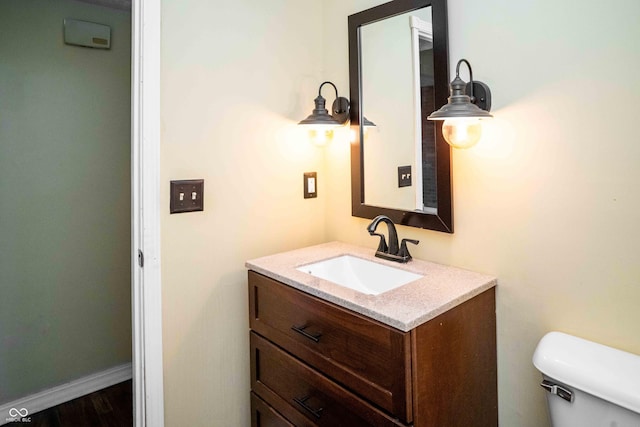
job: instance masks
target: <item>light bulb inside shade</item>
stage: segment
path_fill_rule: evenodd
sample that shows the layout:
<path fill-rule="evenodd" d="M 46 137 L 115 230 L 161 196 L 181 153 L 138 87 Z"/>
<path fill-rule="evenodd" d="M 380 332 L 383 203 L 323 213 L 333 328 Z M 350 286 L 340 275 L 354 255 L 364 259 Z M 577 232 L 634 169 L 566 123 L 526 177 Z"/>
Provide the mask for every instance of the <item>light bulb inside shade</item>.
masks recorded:
<path fill-rule="evenodd" d="M 323 146 L 332 140 L 334 132 L 334 127 L 325 125 L 306 125 L 308 131 L 309 139 L 315 144 L 319 146 Z"/>
<path fill-rule="evenodd" d="M 442 130 L 444 138 L 449 144 L 455 148 L 464 149 L 472 147 L 480 140 L 482 131 L 482 126 L 479 118 L 456 118 L 454 119 L 446 119 L 443 124 Z"/>

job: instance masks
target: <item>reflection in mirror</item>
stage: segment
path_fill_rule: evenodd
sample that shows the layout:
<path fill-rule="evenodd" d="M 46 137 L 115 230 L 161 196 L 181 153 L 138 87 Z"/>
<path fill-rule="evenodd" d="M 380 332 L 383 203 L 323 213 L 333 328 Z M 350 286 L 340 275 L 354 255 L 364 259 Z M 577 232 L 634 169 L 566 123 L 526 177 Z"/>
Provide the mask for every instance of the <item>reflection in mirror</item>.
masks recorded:
<path fill-rule="evenodd" d="M 433 122 L 422 120 L 434 110 L 433 81 L 433 51 L 431 17 L 431 7 L 427 7 L 365 25 L 360 28 L 360 53 L 362 68 L 362 87 L 361 110 L 364 116 L 375 117 L 377 127 L 363 138 L 365 200 L 367 204 L 408 210 L 437 211 L 436 177 L 435 172 L 435 130 Z M 399 179 L 398 168 L 403 169 Z"/>
<path fill-rule="evenodd" d="M 453 233 L 451 200 L 450 149 L 442 137 L 441 124 L 426 120 L 429 114 L 445 104 L 448 94 L 448 69 L 446 0 L 395 0 L 349 16 L 349 41 L 351 108 L 351 121 L 360 136 L 352 147 L 352 215 L 368 218 L 381 214 L 389 216 L 397 223 Z M 365 116 L 377 125 L 365 134 L 359 125 Z"/>
<path fill-rule="evenodd" d="M 414 116 L 416 145 L 416 160 L 422 164 L 416 171 L 416 209 L 432 213 L 437 213 L 436 156 L 436 147 L 435 143 L 436 131 L 434 122 L 426 119 L 435 108 L 434 83 L 433 36 L 431 23 L 413 17 L 411 21 L 412 35 L 412 47 L 414 63 L 414 93 L 420 94 L 416 99 Z"/>

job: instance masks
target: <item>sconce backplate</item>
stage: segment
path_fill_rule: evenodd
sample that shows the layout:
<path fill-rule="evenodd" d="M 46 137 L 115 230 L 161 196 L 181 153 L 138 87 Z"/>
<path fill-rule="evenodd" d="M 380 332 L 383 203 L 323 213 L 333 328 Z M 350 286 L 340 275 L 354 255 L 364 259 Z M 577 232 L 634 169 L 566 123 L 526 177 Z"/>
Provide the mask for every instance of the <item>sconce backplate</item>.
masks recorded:
<path fill-rule="evenodd" d="M 350 110 L 350 104 L 348 99 L 344 97 L 339 97 L 334 100 L 332 107 L 331 116 L 342 124 L 346 123 L 349 118 Z"/>
<path fill-rule="evenodd" d="M 490 111 L 491 109 L 491 94 L 490 90 L 488 86 L 482 82 L 473 80 L 475 81 L 467 83 L 466 90 L 465 88 L 466 94 L 470 96 L 471 92 L 471 84 L 473 84 L 473 95 L 475 99 L 473 103 L 483 110 Z"/>

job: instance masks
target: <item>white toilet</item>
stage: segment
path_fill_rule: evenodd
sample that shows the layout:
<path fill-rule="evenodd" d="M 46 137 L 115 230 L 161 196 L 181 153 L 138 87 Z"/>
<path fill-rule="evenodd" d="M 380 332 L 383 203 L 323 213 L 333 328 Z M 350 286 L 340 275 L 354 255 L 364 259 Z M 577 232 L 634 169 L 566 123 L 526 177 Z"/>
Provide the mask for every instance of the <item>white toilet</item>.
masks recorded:
<path fill-rule="evenodd" d="M 559 332 L 550 332 L 540 340 L 533 357 L 533 363 L 543 376 L 542 387 L 547 390 L 547 399 L 552 427 L 640 427 L 640 356 L 629 353 Z"/>

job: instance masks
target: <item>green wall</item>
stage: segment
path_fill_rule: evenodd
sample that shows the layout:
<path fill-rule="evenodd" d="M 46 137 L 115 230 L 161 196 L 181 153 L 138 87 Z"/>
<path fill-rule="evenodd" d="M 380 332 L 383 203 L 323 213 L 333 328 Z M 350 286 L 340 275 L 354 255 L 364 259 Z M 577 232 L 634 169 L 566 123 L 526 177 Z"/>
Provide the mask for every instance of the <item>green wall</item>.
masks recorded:
<path fill-rule="evenodd" d="M 0 5 L 0 290 L 0 404 L 127 362 L 131 361 L 130 244 L 130 13 L 68 0 L 1 0 Z M 112 49 L 107 51 L 64 45 L 63 40 L 63 18 L 74 18 L 112 26 Z"/>

